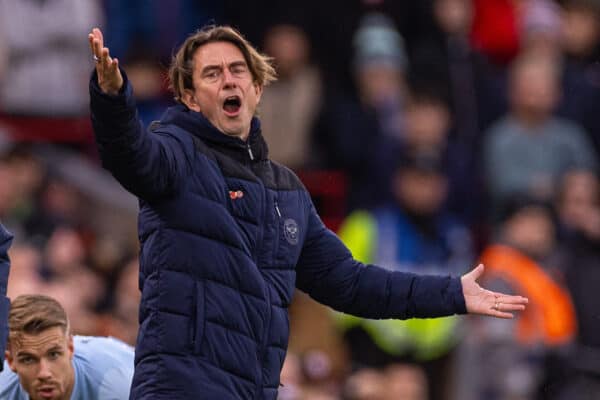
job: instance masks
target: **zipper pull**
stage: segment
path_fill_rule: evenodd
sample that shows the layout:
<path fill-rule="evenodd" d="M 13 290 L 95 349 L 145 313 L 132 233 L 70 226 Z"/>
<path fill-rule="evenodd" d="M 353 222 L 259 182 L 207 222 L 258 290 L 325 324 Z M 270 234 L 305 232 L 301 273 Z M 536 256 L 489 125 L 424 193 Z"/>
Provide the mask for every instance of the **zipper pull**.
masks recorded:
<path fill-rule="evenodd" d="M 275 209 L 280 219 L 282 217 L 281 213 L 278 207 L 278 203 L 276 201 L 275 204 Z"/>
<path fill-rule="evenodd" d="M 254 161 L 254 156 L 251 148 L 249 143 L 247 143 L 247 148 L 249 156 L 252 161 Z"/>

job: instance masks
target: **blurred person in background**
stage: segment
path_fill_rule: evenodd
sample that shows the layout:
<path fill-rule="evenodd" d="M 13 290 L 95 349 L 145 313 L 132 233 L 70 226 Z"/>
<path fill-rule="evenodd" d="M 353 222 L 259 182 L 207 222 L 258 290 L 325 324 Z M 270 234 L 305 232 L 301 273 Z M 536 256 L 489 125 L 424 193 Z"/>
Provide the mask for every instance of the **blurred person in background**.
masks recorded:
<path fill-rule="evenodd" d="M 128 400 L 133 370 L 134 349 L 113 338 L 78 336 L 73 336 L 71 332 L 71 322 L 61 304 L 51 297 L 40 295 L 22 295 L 13 300 L 8 321 L 9 327 L 5 367 L 0 376 L 0 398 L 7 400 L 63 400 L 74 399 L 97 400 Z"/>
<path fill-rule="evenodd" d="M 100 2 L 96 0 L 2 0 L 0 6 L 0 72 L 0 113 L 20 116 L 73 117 L 88 114 L 86 86 L 89 75 L 89 65 L 80 61 L 88 51 L 87 44 L 81 41 L 81 37 L 87 32 L 90 26 L 102 24 L 102 14 Z"/>
<path fill-rule="evenodd" d="M 520 9 L 519 30 L 519 46 L 520 44 L 519 54 L 528 54 L 533 57 L 539 57 L 547 59 L 555 59 L 559 69 L 561 69 L 562 55 L 561 39 L 562 21 L 561 7 L 553 0 L 526 0 L 519 5 Z"/>
<path fill-rule="evenodd" d="M 475 257 L 469 230 L 455 217 L 444 210 L 448 182 L 443 161 L 437 154 L 399 153 L 399 161 L 394 173 L 392 187 L 396 202 L 370 212 L 361 210 L 350 214 L 339 231 L 340 237 L 359 261 L 385 266 L 389 270 L 428 274 L 462 274 Z M 445 399 L 450 391 L 451 373 L 453 366 L 453 352 L 461 336 L 459 321 L 456 317 L 449 317 L 433 319 L 413 319 L 406 321 L 361 319 L 345 314 L 338 314 L 338 320 L 345 333 L 354 365 L 361 366 L 381 367 L 407 361 L 425 367 L 431 399 Z"/>
<path fill-rule="evenodd" d="M 42 293 L 45 288 L 45 283 L 40 275 L 39 271 L 42 255 L 40 250 L 31 244 L 18 242 L 11 247 L 11 257 L 12 271 L 8 278 L 8 289 L 7 293 L 9 298 L 14 298 L 21 294 L 32 293 Z"/>
<path fill-rule="evenodd" d="M 10 306 L 10 301 L 7 295 L 7 289 L 10 266 L 8 251 L 12 242 L 12 236 L 0 222 L 0 371 L 3 371 L 2 361 L 4 358 L 5 345 L 8 338 L 8 327 L 7 323 Z"/>
<path fill-rule="evenodd" d="M 138 311 L 141 298 L 139 288 L 138 276 L 139 268 L 139 261 L 137 257 L 128 261 L 120 273 L 115 287 L 113 304 L 108 315 L 108 320 L 104 327 L 105 331 L 105 335 L 116 337 L 131 345 L 135 345 L 138 329 Z"/>
<path fill-rule="evenodd" d="M 408 364 L 393 364 L 382 370 L 378 370 L 366 368 L 360 370 L 351 375 L 345 383 L 342 393 L 342 400 L 425 400 L 429 399 L 428 392 L 427 377 L 421 368 L 417 366 Z"/>
<path fill-rule="evenodd" d="M 320 73 L 310 62 L 310 44 L 307 36 L 301 27 L 288 23 L 281 23 L 273 26 L 267 31 L 264 41 L 264 48 L 266 53 L 273 57 L 278 78 L 262 96 L 259 112 L 265 139 L 269 144 L 270 157 L 274 160 L 281 163 L 294 170 L 298 170 L 309 165 L 316 158 L 311 149 L 312 140 L 311 134 L 318 109 L 321 105 L 322 91 Z"/>
<path fill-rule="evenodd" d="M 454 119 L 447 102 L 433 86 L 429 88 L 420 87 L 412 88 L 406 103 L 405 114 L 405 138 L 403 154 L 420 154 L 439 159 L 444 165 L 447 182 L 447 192 L 444 202 L 443 207 L 469 226 L 475 225 L 479 217 L 483 212 L 482 208 L 483 190 L 478 174 L 478 170 L 474 164 L 475 159 L 469 150 L 470 146 L 465 144 L 464 140 L 452 134 Z"/>
<path fill-rule="evenodd" d="M 502 115 L 506 108 L 506 99 L 501 95 L 504 82 L 503 68 L 496 66 L 480 51 L 472 45 L 470 35 L 473 26 L 474 10 L 473 0 L 434 0 L 431 5 L 432 30 L 418 38 L 411 55 L 410 80 L 416 88 L 433 86 L 437 88 L 440 97 L 448 98 L 453 117 L 452 133 L 461 145 L 469 149 L 476 149 L 480 142 L 481 133 L 489 124 Z"/>
<path fill-rule="evenodd" d="M 548 399 L 559 400 L 575 399 L 588 400 L 600 398 L 600 378 L 597 373 L 600 369 L 600 320 L 597 315 L 600 308 L 600 298 L 597 293 L 600 286 L 600 183 L 597 174 L 590 171 L 574 170 L 566 174 L 562 180 L 557 201 L 557 207 L 560 225 L 560 252 L 556 262 L 562 273 L 573 300 L 577 318 L 578 328 L 573 348 L 569 352 L 566 359 L 562 358 L 551 360 L 546 379 Z"/>
<path fill-rule="evenodd" d="M 600 3 L 596 0 L 563 0 L 561 39 L 562 48 L 564 55 L 563 94 L 558 110 L 559 115 L 575 120 L 583 126 L 591 137 L 596 153 L 600 155 L 600 115 L 597 111 L 596 105 L 600 100 L 600 66 L 597 61 L 600 51 Z"/>
<path fill-rule="evenodd" d="M 571 168 L 593 168 L 598 162 L 590 141 L 581 127 L 571 121 L 553 116 L 553 112 L 560 96 L 559 78 L 560 70 L 555 58 L 541 57 L 525 54 L 519 57 L 511 67 L 510 86 L 510 110 L 508 114 L 492 125 L 486 133 L 483 160 L 492 209 L 491 214 L 497 216 L 499 211 L 510 197 L 516 195 L 530 195 L 550 201 L 554 194 L 554 189 L 562 174 Z"/>
<path fill-rule="evenodd" d="M 164 117 L 147 132 L 143 130 L 136 113 L 131 84 L 105 46 L 101 31 L 95 27 L 88 36 L 96 69 L 90 82 L 92 118 L 103 163 L 125 187 L 140 198 L 140 284 L 142 295 L 132 398 L 246 397 L 251 398 L 276 398 L 288 339 L 287 309 L 296 286 L 322 303 L 363 317 L 386 318 L 434 317 L 469 312 L 505 318 L 525 308 L 527 299 L 484 290 L 475 282 L 484 269 L 482 265 L 460 278 L 414 275 L 359 263 L 333 233 L 324 227 L 299 179 L 289 170 L 269 160 L 255 112 L 264 87 L 275 78 L 269 59 L 259 54 L 239 33 L 229 27 L 209 26 L 189 37 L 177 52 L 171 68 L 171 81 L 178 104 L 168 109 Z"/>
<path fill-rule="evenodd" d="M 323 101 L 323 109 L 316 126 L 314 136 L 322 167 L 344 170 L 349 179 L 348 206 L 350 210 L 377 206 L 391 199 L 391 194 L 388 183 L 391 177 L 389 165 L 393 165 L 396 154 L 403 144 L 404 134 L 404 110 L 407 93 L 406 70 L 408 66 L 408 60 L 403 39 L 389 16 L 379 13 L 368 13 L 362 18 L 359 26 L 353 37 L 354 55 L 352 70 L 356 86 L 356 96 L 342 94 L 332 95 Z"/>
<path fill-rule="evenodd" d="M 104 295 L 105 287 L 104 283 L 95 272 L 93 272 L 86 260 L 87 253 L 79 232 L 69 227 L 62 226 L 55 229 L 45 245 L 40 271 L 45 281 L 45 288 L 43 292 L 58 300 L 66 310 L 73 320 L 71 324 L 72 330 L 77 333 L 91 335 L 97 333 L 97 317 L 95 308 Z"/>
<path fill-rule="evenodd" d="M 577 317 L 569 289 L 554 261 L 556 254 L 556 230 L 553 212 L 549 203 L 525 196 L 514 196 L 504 209 L 496 238 L 483 252 L 480 259 L 486 266 L 485 283 L 499 291 L 526 293 L 530 301 L 527 310 L 509 324 L 498 324 L 490 319 L 475 318 L 471 321 L 473 325 L 469 331 L 471 344 L 476 346 L 476 358 L 467 366 L 469 382 L 473 382 L 478 398 L 523 399 L 534 399 L 541 391 L 550 392 L 544 385 L 548 360 L 558 359 L 563 363 L 577 331 Z"/>
<path fill-rule="evenodd" d="M 171 58 L 173 45 L 183 42 L 189 32 L 216 18 L 220 19 L 225 5 L 213 0 L 204 0 L 200 2 L 192 0 L 171 0 L 167 2 L 156 0 L 130 0 L 125 2 L 120 0 L 103 0 L 106 16 L 105 36 L 112 43 L 115 54 L 120 54 L 122 65 L 127 68 L 128 76 L 136 90 L 136 97 L 140 119 L 147 125 L 159 119 L 164 109 L 173 103 L 166 84 L 165 70 Z"/>

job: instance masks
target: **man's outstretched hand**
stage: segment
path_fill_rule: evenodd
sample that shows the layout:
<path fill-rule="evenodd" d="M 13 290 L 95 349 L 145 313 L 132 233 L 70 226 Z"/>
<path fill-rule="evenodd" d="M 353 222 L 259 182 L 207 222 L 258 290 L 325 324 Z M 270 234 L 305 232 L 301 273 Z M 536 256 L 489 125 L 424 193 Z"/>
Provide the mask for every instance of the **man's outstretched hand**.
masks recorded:
<path fill-rule="evenodd" d="M 477 314 L 509 319 L 514 317 L 512 312 L 524 310 L 528 301 L 527 297 L 508 295 L 502 293 L 494 292 L 483 288 L 475 281 L 484 273 L 484 268 L 483 264 L 479 264 L 476 268 L 461 277 L 461 281 L 467 310 L 469 314 Z"/>
<path fill-rule="evenodd" d="M 123 84 L 123 78 L 118 66 L 118 60 L 115 58 L 111 58 L 108 47 L 104 47 L 104 42 L 102 32 L 97 28 L 93 28 L 88 38 L 98 77 L 98 84 L 103 92 L 112 95 L 117 95 Z"/>

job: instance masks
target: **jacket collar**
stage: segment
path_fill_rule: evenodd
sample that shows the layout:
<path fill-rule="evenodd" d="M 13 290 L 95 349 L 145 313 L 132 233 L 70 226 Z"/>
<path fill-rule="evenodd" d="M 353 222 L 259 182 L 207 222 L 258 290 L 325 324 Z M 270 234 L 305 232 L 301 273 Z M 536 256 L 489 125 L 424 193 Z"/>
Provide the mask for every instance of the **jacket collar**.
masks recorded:
<path fill-rule="evenodd" d="M 200 139 L 210 147 L 235 159 L 242 162 L 262 161 L 268 159 L 268 149 L 261 132 L 260 120 L 254 116 L 251 122 L 250 134 L 245 142 L 237 137 L 226 135 L 219 130 L 205 117 L 200 113 L 191 110 L 184 105 L 180 104 L 167 109 L 161 120 L 161 124 L 173 124 L 181 128 Z"/>

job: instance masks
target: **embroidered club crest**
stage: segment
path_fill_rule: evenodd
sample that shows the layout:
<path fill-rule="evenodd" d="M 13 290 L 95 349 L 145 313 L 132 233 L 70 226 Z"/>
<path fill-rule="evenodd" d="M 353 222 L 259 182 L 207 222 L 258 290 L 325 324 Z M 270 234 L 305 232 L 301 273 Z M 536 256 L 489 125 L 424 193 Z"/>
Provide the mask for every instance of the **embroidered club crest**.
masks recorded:
<path fill-rule="evenodd" d="M 298 244 L 299 238 L 299 230 L 298 225 L 294 219 L 285 219 L 283 229 L 284 236 L 286 240 L 289 244 L 294 245 Z"/>

